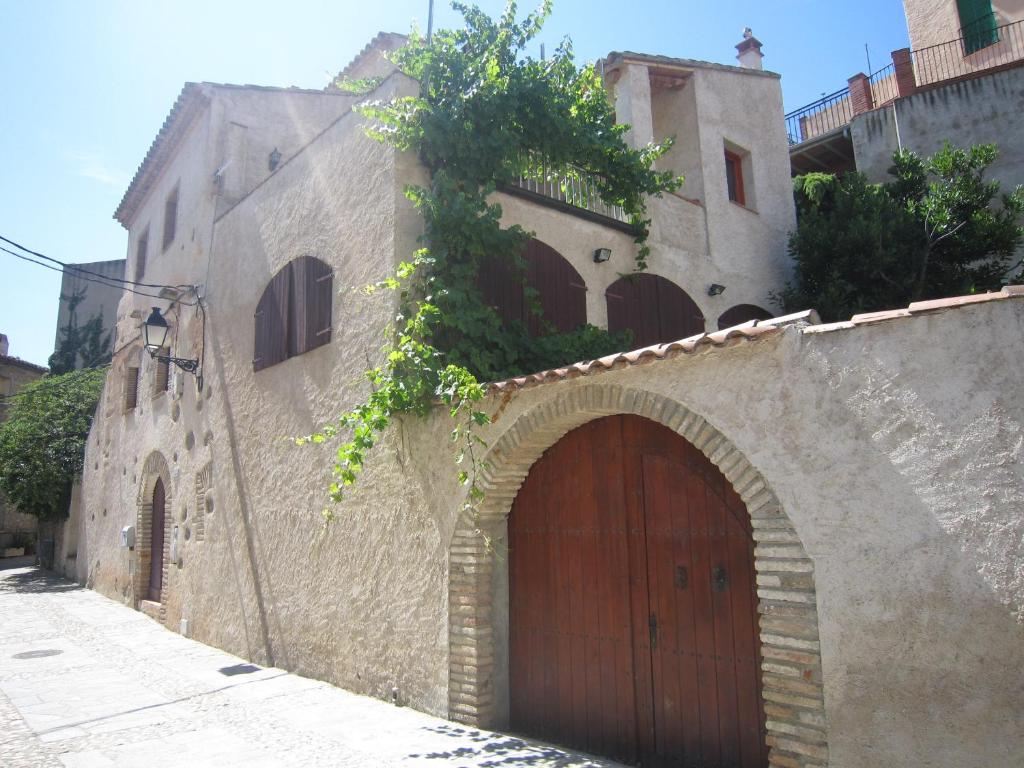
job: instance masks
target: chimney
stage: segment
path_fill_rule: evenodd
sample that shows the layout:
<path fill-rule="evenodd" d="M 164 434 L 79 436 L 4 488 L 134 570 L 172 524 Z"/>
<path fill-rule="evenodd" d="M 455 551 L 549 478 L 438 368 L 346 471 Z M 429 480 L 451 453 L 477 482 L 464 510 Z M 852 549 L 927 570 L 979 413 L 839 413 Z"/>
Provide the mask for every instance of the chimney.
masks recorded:
<path fill-rule="evenodd" d="M 8 356 L 9 346 L 8 337 L 4 334 L 0 333 L 0 357 L 4 357 Z"/>
<path fill-rule="evenodd" d="M 762 60 L 763 58 L 761 51 L 762 44 L 753 36 L 751 28 L 748 27 L 743 30 L 743 40 L 735 46 L 738 52 L 737 57 L 741 67 L 756 70 L 763 70 Z"/>

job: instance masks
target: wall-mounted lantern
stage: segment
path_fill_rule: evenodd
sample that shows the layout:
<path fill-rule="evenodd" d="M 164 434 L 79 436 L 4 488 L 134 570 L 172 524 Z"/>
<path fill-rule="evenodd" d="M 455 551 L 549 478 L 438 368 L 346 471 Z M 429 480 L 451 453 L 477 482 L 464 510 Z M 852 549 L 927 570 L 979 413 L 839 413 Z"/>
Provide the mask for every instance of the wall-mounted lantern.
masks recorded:
<path fill-rule="evenodd" d="M 707 290 L 707 295 L 711 297 L 721 295 L 726 290 L 726 286 L 716 283 L 712 283 Z"/>
<path fill-rule="evenodd" d="M 278 149 L 275 147 L 270 153 L 268 157 L 268 166 L 270 171 L 273 172 L 279 166 L 282 156 Z"/>
<path fill-rule="evenodd" d="M 187 372 L 196 374 L 200 360 L 179 358 L 171 356 L 159 354 L 160 350 L 166 348 L 167 337 L 169 329 L 168 324 L 158 307 L 153 307 L 150 315 L 147 319 L 144 326 L 144 337 L 145 347 L 153 359 L 163 363 L 172 363 Z M 202 387 L 201 372 L 197 377 L 200 390 Z"/>
<path fill-rule="evenodd" d="M 601 247 L 603 248 L 597 248 L 593 253 L 593 259 L 595 263 L 603 263 L 608 261 L 611 257 L 611 250 L 608 248 Z"/>

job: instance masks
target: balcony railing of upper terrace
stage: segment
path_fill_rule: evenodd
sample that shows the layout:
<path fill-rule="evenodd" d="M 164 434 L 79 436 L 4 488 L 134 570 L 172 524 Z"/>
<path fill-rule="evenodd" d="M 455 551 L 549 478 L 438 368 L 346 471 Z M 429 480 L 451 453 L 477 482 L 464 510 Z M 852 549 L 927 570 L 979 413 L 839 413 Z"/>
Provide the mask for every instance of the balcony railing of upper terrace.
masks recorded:
<path fill-rule="evenodd" d="M 904 49 L 892 52 L 892 63 L 870 75 L 858 74 L 848 80 L 850 86 L 785 115 L 790 146 L 828 134 L 848 124 L 855 115 L 880 107 L 898 98 L 911 95 L 921 88 L 969 77 L 991 70 L 1005 67 L 1024 60 L 1024 20 L 998 25 L 994 14 L 989 14 L 962 28 L 957 39 L 916 50 Z"/>
<path fill-rule="evenodd" d="M 1024 20 L 998 25 L 996 15 L 989 13 L 960 29 L 961 36 L 957 39 L 913 51 L 913 64 L 918 87 L 960 78 L 988 70 L 1005 66 L 1024 59 Z"/>
<path fill-rule="evenodd" d="M 632 226 L 622 206 L 608 204 L 600 196 L 596 177 L 574 166 L 568 169 L 548 167 L 543 161 L 528 155 L 520 163 L 521 170 L 512 183 L 502 188 L 505 192 L 530 199 L 543 204 L 627 231 L 632 231 Z"/>

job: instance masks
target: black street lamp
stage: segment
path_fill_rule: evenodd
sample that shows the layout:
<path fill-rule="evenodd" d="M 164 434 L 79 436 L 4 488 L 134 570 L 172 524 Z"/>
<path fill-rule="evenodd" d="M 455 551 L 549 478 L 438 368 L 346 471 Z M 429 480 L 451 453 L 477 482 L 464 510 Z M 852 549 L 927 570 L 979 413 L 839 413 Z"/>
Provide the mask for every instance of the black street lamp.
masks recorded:
<path fill-rule="evenodd" d="M 159 308 L 153 307 L 151 313 L 144 326 L 145 347 L 152 357 L 160 362 L 175 364 L 184 371 L 195 374 L 199 366 L 199 361 L 195 359 L 185 359 L 159 354 L 160 350 L 165 348 L 169 327 Z"/>

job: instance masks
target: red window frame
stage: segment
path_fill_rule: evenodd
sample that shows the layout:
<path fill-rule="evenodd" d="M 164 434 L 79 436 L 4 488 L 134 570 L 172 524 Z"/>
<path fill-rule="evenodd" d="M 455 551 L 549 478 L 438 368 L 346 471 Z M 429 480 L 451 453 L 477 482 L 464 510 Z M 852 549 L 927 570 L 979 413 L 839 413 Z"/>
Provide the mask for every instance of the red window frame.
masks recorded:
<path fill-rule="evenodd" d="M 744 189 L 742 163 L 742 157 L 736 153 L 726 149 L 724 153 L 725 157 L 726 178 L 728 195 L 730 200 L 744 206 L 746 205 Z"/>

